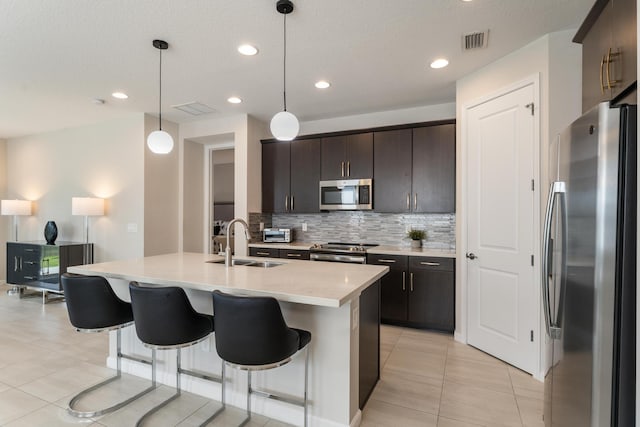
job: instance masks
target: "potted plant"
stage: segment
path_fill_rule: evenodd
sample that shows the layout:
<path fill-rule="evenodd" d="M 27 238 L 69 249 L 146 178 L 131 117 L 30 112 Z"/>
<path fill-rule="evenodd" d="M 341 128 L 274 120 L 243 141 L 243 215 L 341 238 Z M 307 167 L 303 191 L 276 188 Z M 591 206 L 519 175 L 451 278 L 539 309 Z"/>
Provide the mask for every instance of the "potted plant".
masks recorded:
<path fill-rule="evenodd" d="M 426 233 L 424 230 L 416 229 L 411 229 L 407 232 L 407 236 L 412 240 L 411 243 L 411 247 L 414 248 L 420 248 L 422 245 L 422 240 L 426 238 Z"/>

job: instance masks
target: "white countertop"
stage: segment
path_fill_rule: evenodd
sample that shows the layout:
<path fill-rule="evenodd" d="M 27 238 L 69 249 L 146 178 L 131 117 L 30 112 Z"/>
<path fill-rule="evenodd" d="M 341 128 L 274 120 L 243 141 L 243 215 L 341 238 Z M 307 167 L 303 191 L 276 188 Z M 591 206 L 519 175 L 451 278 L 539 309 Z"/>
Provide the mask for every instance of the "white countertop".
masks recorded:
<path fill-rule="evenodd" d="M 398 255 L 413 256 L 439 257 L 448 258 L 455 258 L 456 254 L 455 250 L 436 249 L 428 248 L 413 248 L 406 246 L 380 245 L 367 250 L 367 253 L 372 254 Z M 287 249 L 304 250 L 309 250 L 315 243 L 303 242 L 292 242 L 290 243 L 250 243 L 248 247 L 263 248 Z"/>
<path fill-rule="evenodd" d="M 204 291 L 220 290 L 251 295 L 272 296 L 281 301 L 329 307 L 339 307 L 356 297 L 365 289 L 389 271 L 388 267 L 369 265 L 299 261 L 286 259 L 271 259 L 283 265 L 270 268 L 243 266 L 226 267 L 222 264 L 209 263 L 205 261 L 224 259 L 220 256 L 198 253 L 174 253 L 143 258 L 69 267 L 68 272 L 89 275 L 99 275 L 110 278 L 169 286 L 176 286 Z M 258 261 L 271 260 L 270 258 L 238 257 L 244 259 L 254 259 Z"/>
<path fill-rule="evenodd" d="M 455 258 L 456 254 L 454 250 L 445 250 L 426 248 L 412 248 L 408 246 L 400 246 L 380 245 L 367 250 L 367 253 L 372 254 L 397 255 L 416 256 L 434 257 Z"/>

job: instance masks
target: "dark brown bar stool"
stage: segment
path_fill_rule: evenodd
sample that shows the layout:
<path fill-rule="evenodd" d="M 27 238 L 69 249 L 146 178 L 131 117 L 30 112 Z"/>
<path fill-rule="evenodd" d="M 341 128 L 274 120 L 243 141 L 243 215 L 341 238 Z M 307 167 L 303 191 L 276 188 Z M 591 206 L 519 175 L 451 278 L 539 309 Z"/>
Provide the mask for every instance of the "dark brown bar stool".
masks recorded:
<path fill-rule="evenodd" d="M 213 303 L 216 326 L 215 340 L 217 353 L 223 361 L 233 367 L 247 371 L 248 378 L 247 393 L 247 417 L 240 425 L 241 427 L 251 420 L 251 395 L 254 394 L 304 407 L 304 427 L 308 422 L 308 374 L 309 344 L 311 340 L 311 333 L 305 330 L 290 328 L 285 323 L 279 303 L 275 298 L 236 296 L 213 291 Z M 251 371 L 272 369 L 287 364 L 296 353 L 303 349 L 305 350 L 304 396 L 300 399 L 276 394 L 262 390 L 251 388 Z"/>
<path fill-rule="evenodd" d="M 72 324 L 78 332 L 92 333 L 117 330 L 117 372 L 115 376 L 111 377 L 80 392 L 69 401 L 68 411 L 71 415 L 82 418 L 96 417 L 119 409 L 154 389 L 154 385 L 129 398 L 110 407 L 93 411 L 80 411 L 75 409 L 79 400 L 91 392 L 121 377 L 121 359 L 125 358 L 144 363 L 150 364 L 150 360 L 123 354 L 121 350 L 121 329 L 133 324 L 133 315 L 131 305 L 117 297 L 107 280 L 100 276 L 87 276 L 64 273 L 61 277 L 61 281 L 64 291 L 69 318 Z"/>
<path fill-rule="evenodd" d="M 173 395 L 148 411 L 138 421 L 136 426 L 140 426 L 144 420 L 181 395 L 181 374 L 221 383 L 222 389 L 222 407 L 200 425 L 205 426 L 225 409 L 224 391 L 225 383 L 224 362 L 220 378 L 199 371 L 183 369 L 181 365 L 181 348 L 192 346 L 206 339 L 214 330 L 214 320 L 213 316 L 202 314 L 195 311 L 182 288 L 176 287 L 141 286 L 135 282 L 131 282 L 129 286 L 137 336 L 145 345 L 153 350 L 154 354 L 156 350 L 163 350 L 176 349 L 176 360 L 177 364 L 176 377 L 176 390 Z M 155 357 L 152 381 L 155 386 Z"/>

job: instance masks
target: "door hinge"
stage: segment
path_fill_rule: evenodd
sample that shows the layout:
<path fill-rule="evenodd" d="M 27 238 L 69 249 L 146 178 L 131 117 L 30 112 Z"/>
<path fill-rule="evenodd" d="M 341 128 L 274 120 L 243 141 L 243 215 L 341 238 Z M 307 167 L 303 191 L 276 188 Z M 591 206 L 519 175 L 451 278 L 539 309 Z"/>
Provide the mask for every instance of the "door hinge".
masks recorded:
<path fill-rule="evenodd" d="M 531 181 L 531 191 L 535 191 L 535 181 L 533 178 Z"/>
<path fill-rule="evenodd" d="M 535 105 L 532 101 L 532 103 L 526 104 L 525 107 L 530 109 L 531 110 L 531 114 L 532 116 L 535 115 Z"/>
<path fill-rule="evenodd" d="M 534 255 L 531 255 L 531 266 L 534 266 Z"/>
<path fill-rule="evenodd" d="M 534 332 L 532 329 L 530 332 L 530 341 L 533 342 L 534 340 Z"/>

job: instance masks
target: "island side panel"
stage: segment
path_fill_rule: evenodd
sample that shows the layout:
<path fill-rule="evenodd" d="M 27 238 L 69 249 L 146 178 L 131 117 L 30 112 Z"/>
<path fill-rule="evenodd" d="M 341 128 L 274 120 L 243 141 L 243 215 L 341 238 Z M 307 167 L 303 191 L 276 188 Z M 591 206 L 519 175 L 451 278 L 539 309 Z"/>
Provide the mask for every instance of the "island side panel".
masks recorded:
<path fill-rule="evenodd" d="M 379 280 L 361 293 L 360 300 L 359 351 L 359 408 L 362 409 L 366 403 L 379 379 L 380 375 L 380 283 Z"/>

